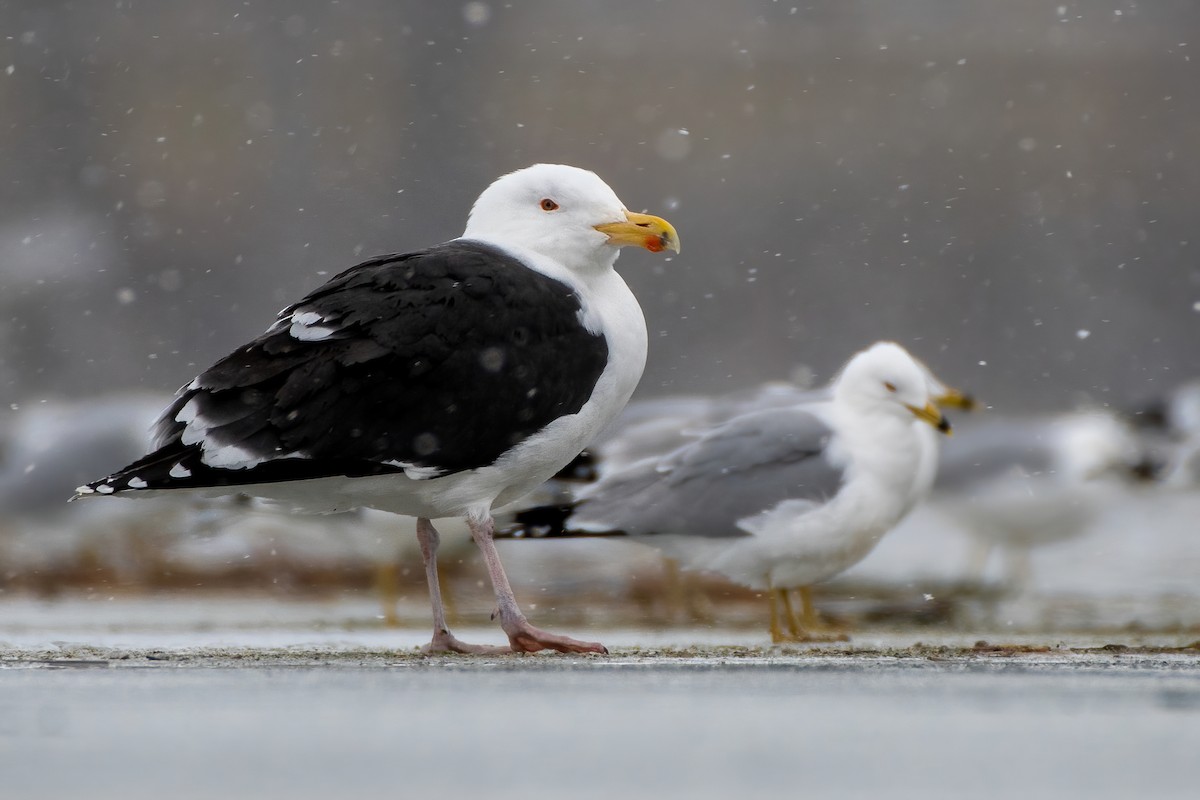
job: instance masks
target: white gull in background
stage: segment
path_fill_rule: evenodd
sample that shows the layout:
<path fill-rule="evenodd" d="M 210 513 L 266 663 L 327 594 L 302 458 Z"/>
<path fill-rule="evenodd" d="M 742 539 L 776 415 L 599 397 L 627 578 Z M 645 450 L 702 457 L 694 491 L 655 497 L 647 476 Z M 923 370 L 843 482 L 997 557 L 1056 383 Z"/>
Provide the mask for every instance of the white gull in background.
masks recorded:
<path fill-rule="evenodd" d="M 687 569 L 713 571 L 750 588 L 769 591 L 771 601 L 771 633 L 774 641 L 814 639 L 793 613 L 788 590 L 800 589 L 809 629 L 815 623 L 808 588 L 835 575 L 862 559 L 917 501 L 921 461 L 931 456 L 916 428 L 928 424 L 946 432 L 950 428 L 932 400 L 927 371 L 898 344 L 878 343 L 854 356 L 834 382 L 827 399 L 744 414 L 722 424 L 666 456 L 647 458 L 609 475 L 581 491 L 579 501 L 570 507 L 534 509 L 518 516 L 531 536 L 586 535 L 624 535 L 657 548 Z M 780 606 L 789 632 L 785 633 L 779 619 Z"/>
<path fill-rule="evenodd" d="M 74 486 L 101 471 L 115 460 L 130 460 L 143 453 L 150 442 L 150 428 L 169 396 L 149 393 L 121 393 L 97 397 L 85 402 L 58 400 L 25 403 L 6 412 L 0 424 L 0 509 L 7 515 L 59 515 L 66 511 L 63 501 L 63 486 Z"/>
<path fill-rule="evenodd" d="M 601 645 L 546 632 L 532 626 L 520 611 L 493 543 L 492 509 L 517 499 L 549 478 L 576 455 L 624 406 L 641 376 L 646 354 L 646 329 L 639 304 L 613 267 L 620 246 L 679 250 L 675 229 L 658 217 L 629 212 L 609 187 L 593 173 L 567 166 L 541 164 L 501 177 L 479 195 L 462 238 L 417 252 L 373 258 L 340 274 L 285 310 L 265 333 L 215 364 L 182 389 L 159 422 L 155 451 L 127 468 L 79 488 L 80 496 L 143 496 L 184 491 L 206 496 L 246 493 L 298 510 L 327 513 L 366 507 L 415 517 L 434 614 L 433 651 L 488 652 L 497 648 L 464 644 L 451 634 L 445 622 L 436 567 L 438 536 L 432 518 L 465 516 L 488 569 L 511 650 L 605 651 Z"/>
<path fill-rule="evenodd" d="M 977 543 L 971 570 L 978 579 L 983 575 L 990 553 L 998 548 L 1007 556 L 1008 568 L 1005 580 L 1013 587 L 1023 586 L 1029 578 L 1031 548 L 1080 536 L 1091 527 L 1115 492 L 1131 484 L 1144 465 L 1143 452 L 1132 429 L 1115 414 L 1100 410 L 1025 417 L 989 417 L 959 428 L 956 436 L 944 446 L 931 499 L 932 510 L 946 514 Z"/>
<path fill-rule="evenodd" d="M 93 397 L 85 402 L 54 399 L 26 402 L 5 412 L 0 422 L 0 562 L 7 580 L 35 586 L 55 575 L 101 566 L 119 578 L 133 577 L 142 562 L 141 554 L 161 542 L 188 512 L 190 504 L 163 499 L 139 509 L 124 504 L 88 509 L 64 504 L 64 488 L 78 484 L 116 461 L 130 460 L 145 452 L 150 438 L 149 429 L 169 396 L 147 393 L 127 392 Z"/>
<path fill-rule="evenodd" d="M 1179 489 L 1192 489 L 1200 485 L 1200 378 L 1181 383 L 1130 416 L 1153 459 L 1162 462 L 1160 479 L 1168 487 Z"/>

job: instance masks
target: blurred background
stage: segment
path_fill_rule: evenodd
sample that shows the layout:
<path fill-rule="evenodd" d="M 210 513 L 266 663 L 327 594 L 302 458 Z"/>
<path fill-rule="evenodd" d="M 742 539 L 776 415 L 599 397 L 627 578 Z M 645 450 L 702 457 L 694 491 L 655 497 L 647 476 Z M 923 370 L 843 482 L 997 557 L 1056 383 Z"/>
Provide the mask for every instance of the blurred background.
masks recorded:
<path fill-rule="evenodd" d="M 1008 414 L 1138 406 L 1200 373 L 1200 267 L 1192 253 L 1200 191 L 1197 33 L 1200 6 L 1187 0 L 1097 4 L 1070 2 L 773 2 L 429 2 L 359 1 L 94 3 L 1 1 L 0 90 L 5 190 L 0 195 L 0 429 L 8 431 L 9 518 L 39 490 L 64 499 L 78 480 L 49 473 L 49 457 L 26 458 L 12 441 L 41 406 L 54 432 L 53 405 L 125 392 L 115 408 L 148 407 L 268 324 L 275 312 L 329 276 L 369 256 L 430 245 L 459 235 L 473 199 L 497 175 L 543 160 L 595 169 L 630 207 L 667 216 L 682 234 L 683 254 L 668 261 L 628 251 L 618 265 L 643 305 L 651 336 L 650 360 L 637 396 L 723 392 L 801 373 L 823 383 L 856 350 L 879 337 L 899 339 L 947 381 L 977 393 L 994 411 Z M 25 587 L 36 572 L 9 547 L 5 580 Z M 129 460 L 116 446 L 101 444 L 91 479 Z M 70 453 L 71 443 L 34 432 L 32 451 Z M 86 574 L 112 546 L 73 563 Z M 245 547 L 219 557 L 226 566 L 247 557 Z M 86 430 L 118 426 L 116 410 Z"/>
<path fill-rule="evenodd" d="M 741 382 L 777 377 L 804 363 L 826 378 L 854 350 L 876 338 L 895 337 L 992 403 L 1020 409 L 1061 407 L 1065 396 L 1131 402 L 1200 369 L 1200 267 L 1192 255 L 1200 166 L 1190 155 L 1200 134 L 1196 45 L 1200 8 L 1189 2 L 1091 4 L 1024 2 L 736 2 L 698 9 L 689 2 L 355 2 L 62 3 L 5 1 L 6 34 L 0 48 L 6 190 L 0 197 L 1 384 L 11 403 L 134 387 L 170 390 L 265 326 L 279 308 L 342 269 L 373 254 L 411 249 L 457 236 L 474 197 L 499 174 L 542 160 L 593 168 L 635 209 L 648 208 L 678 224 L 685 251 L 669 263 L 627 252 L 620 266 L 644 307 L 655 342 L 641 392 L 725 391 Z"/>

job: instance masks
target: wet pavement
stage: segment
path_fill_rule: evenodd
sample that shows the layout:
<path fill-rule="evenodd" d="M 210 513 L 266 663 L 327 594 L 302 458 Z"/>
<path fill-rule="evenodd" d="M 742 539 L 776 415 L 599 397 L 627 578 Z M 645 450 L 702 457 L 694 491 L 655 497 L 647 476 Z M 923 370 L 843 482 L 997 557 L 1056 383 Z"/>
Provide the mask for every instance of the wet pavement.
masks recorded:
<path fill-rule="evenodd" d="M 0 673 L 0 750 L 8 797 L 324 797 L 366 794 L 526 797 L 538 792 L 573 797 L 728 797 L 732 795 L 842 797 L 1193 797 L 1200 770 L 1200 673 L 1195 662 L 1129 657 L 1105 664 L 1004 660 L 965 662 L 884 658 L 642 658 L 619 652 L 611 659 L 543 657 L 476 662 L 463 659 L 350 666 L 335 659 L 330 665 L 168 668 L 151 661 L 122 670 L 87 658 Z"/>
<path fill-rule="evenodd" d="M 569 631 L 598 636 L 614 650 L 608 657 L 540 655 L 490 658 L 422 657 L 412 649 L 426 637 L 425 631 L 356 624 L 371 604 L 115 600 L 107 603 L 6 601 L 0 628 L 0 768 L 7 797 L 321 797 L 361 795 L 526 797 L 540 793 L 571 797 L 1082 797 L 1193 797 L 1200 775 L 1200 648 L 1185 634 L 990 635 L 983 644 L 974 633 L 861 632 L 848 644 L 764 647 L 760 632 L 711 629 Z M 495 640 L 495 630 L 464 628 L 464 639 Z"/>

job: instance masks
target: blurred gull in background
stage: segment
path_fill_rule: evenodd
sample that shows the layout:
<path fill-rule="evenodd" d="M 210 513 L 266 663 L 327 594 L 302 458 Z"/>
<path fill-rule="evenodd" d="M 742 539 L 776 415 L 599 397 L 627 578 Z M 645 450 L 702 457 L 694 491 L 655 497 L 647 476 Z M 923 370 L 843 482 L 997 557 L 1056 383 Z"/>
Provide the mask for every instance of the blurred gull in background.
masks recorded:
<path fill-rule="evenodd" d="M 990 553 L 999 547 L 1008 558 L 1007 584 L 1018 589 L 1030 579 L 1030 549 L 1080 536 L 1094 524 L 1108 503 L 1146 469 L 1143 452 L 1132 429 L 1114 414 L 1102 411 L 1078 411 L 1038 417 L 986 418 L 961 427 L 943 449 L 932 497 L 934 508 L 947 515 L 976 542 L 971 574 L 982 579 Z"/>
<path fill-rule="evenodd" d="M 49 515 L 64 513 L 70 489 L 119 460 L 137 458 L 150 443 L 150 428 L 170 397 L 146 393 L 120 393 L 75 402 L 47 401 L 15 409 L 8 415 L 0 431 L 0 507 L 6 514 Z"/>
<path fill-rule="evenodd" d="M 131 458 L 144 451 L 150 439 L 149 428 L 167 398 L 149 393 L 119 393 L 92 398 L 85 402 L 48 400 L 11 410 L 0 429 L 0 566 L 3 570 L 3 582 L 49 589 L 59 575 L 71 574 L 81 578 L 130 580 L 145 567 L 189 509 L 176 498 L 159 500 L 137 510 L 122 503 L 108 508 L 85 509 L 67 504 L 70 488 L 116 461 Z"/>
<path fill-rule="evenodd" d="M 1163 465 L 1162 479 L 1165 486 L 1182 489 L 1200 487 L 1200 378 L 1182 383 L 1129 416 L 1142 436 L 1146 446 Z"/>

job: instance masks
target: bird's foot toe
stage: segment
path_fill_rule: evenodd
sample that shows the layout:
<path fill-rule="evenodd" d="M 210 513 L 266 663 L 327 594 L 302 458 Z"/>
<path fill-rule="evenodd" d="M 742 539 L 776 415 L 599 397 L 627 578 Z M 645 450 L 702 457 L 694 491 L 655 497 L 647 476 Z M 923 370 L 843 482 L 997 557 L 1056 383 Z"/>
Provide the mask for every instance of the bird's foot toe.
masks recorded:
<path fill-rule="evenodd" d="M 608 654 L 608 650 L 603 644 L 578 640 L 562 635 L 550 633 L 537 628 L 522 619 L 519 623 L 505 626 L 513 652 L 535 652 L 540 650 L 549 649 L 564 653 L 589 653 Z"/>
<path fill-rule="evenodd" d="M 772 637 L 772 643 L 777 644 L 808 643 L 826 643 L 847 642 L 851 639 L 845 632 L 833 630 L 822 630 L 820 631 L 802 631 L 795 633 L 788 633 Z"/>
<path fill-rule="evenodd" d="M 512 649 L 508 647 L 492 645 L 476 645 L 465 643 L 459 640 L 451 633 L 447 631 L 437 631 L 429 644 L 425 645 L 421 650 L 422 654 L 433 655 L 451 653 L 478 655 L 495 655 L 511 653 Z"/>

